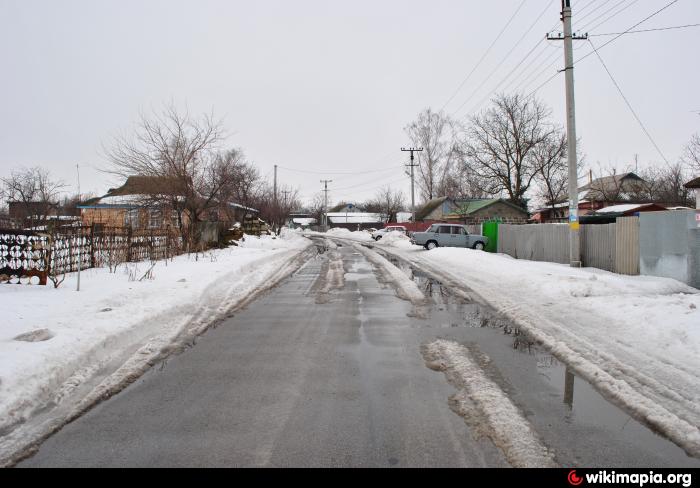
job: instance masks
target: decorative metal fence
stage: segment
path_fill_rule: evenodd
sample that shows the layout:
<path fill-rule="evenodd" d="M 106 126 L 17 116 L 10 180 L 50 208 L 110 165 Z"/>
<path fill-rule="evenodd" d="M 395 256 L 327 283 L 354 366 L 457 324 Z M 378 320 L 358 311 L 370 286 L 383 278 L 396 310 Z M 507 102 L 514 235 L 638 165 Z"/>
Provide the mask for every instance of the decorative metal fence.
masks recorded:
<path fill-rule="evenodd" d="M 0 230 L 0 283 L 35 283 L 45 285 L 48 277 L 47 252 L 49 245 L 49 236 L 41 235 L 34 232 L 11 230 Z"/>
<path fill-rule="evenodd" d="M 85 226 L 58 227 L 52 234 L 13 230 L 0 230 L 0 283 L 33 283 L 45 285 L 50 277 L 85 269 L 99 267 L 108 267 L 112 269 L 123 263 L 149 260 L 154 261 L 171 258 L 183 252 L 182 239 L 179 234 L 162 230 L 144 231 L 133 231 L 129 228 L 119 227 Z"/>

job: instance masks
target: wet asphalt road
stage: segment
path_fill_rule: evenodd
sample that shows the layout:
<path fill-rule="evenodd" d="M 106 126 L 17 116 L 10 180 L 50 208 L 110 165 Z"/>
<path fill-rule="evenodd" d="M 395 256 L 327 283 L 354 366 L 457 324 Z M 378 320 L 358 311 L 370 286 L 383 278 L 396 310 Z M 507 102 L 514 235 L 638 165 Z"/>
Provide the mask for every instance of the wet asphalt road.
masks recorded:
<path fill-rule="evenodd" d="M 563 465 L 652 466 L 694 464 L 674 446 L 644 428 L 596 396 L 585 383 L 578 386 L 581 408 L 578 413 L 562 390 L 565 368 L 549 356 L 513 348 L 513 338 L 488 327 L 473 327 L 478 306 L 451 298 L 432 280 L 420 284 L 432 298 L 425 318 L 419 318 L 410 302 L 399 299 L 361 254 L 348 245 L 315 257 L 282 284 L 198 339 L 197 346 L 155 368 L 115 397 L 99 405 L 46 441 L 36 455 L 22 462 L 21 467 L 50 466 L 81 467 L 267 466 L 324 467 L 347 466 L 430 466 L 499 467 L 508 465 L 501 451 L 486 438 L 476 439 L 463 419 L 450 409 L 448 400 L 454 391 L 442 374 L 426 368 L 419 346 L 440 336 L 476 344 L 498 364 L 498 378 Z M 329 269 L 342 261 L 340 284 Z"/>

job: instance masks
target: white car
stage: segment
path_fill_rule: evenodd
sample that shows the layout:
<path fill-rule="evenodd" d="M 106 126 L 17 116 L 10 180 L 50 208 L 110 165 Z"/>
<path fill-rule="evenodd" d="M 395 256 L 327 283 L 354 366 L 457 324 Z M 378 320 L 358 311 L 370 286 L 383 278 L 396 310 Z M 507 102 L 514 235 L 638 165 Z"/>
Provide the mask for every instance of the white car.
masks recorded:
<path fill-rule="evenodd" d="M 400 232 L 405 235 L 407 235 L 407 231 L 406 227 L 402 226 L 388 226 L 371 233 L 372 237 L 375 241 L 379 241 L 384 235 L 390 232 Z"/>

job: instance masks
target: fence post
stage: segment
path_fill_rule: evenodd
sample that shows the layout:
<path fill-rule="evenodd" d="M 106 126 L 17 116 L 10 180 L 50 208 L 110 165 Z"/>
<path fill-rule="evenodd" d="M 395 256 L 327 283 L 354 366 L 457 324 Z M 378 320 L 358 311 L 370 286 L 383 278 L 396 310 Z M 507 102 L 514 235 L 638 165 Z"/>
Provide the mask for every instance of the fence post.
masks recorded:
<path fill-rule="evenodd" d="M 127 231 L 127 262 L 131 262 L 132 260 L 132 228 L 128 226 Z"/>
<path fill-rule="evenodd" d="M 90 260 L 91 268 L 95 268 L 96 266 L 96 261 L 94 247 L 94 222 L 90 227 L 90 234 L 89 238 L 90 246 Z"/>

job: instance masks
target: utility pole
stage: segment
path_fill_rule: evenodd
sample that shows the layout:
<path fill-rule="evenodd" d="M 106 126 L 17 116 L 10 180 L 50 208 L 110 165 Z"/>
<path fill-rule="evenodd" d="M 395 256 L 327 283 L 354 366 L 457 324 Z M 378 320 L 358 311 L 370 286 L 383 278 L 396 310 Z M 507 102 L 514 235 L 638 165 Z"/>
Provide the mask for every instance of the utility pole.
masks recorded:
<path fill-rule="evenodd" d="M 82 257 L 81 253 L 82 247 L 82 221 L 77 229 L 78 233 L 78 240 L 77 238 L 78 246 L 78 261 L 77 265 L 78 269 L 77 274 L 77 286 L 76 291 L 80 291 L 81 262 Z M 78 200 L 81 204 L 81 198 L 79 170 L 79 164 L 76 164 L 77 177 L 78 189 Z"/>
<path fill-rule="evenodd" d="M 277 185 L 277 170 L 278 166 L 276 163 L 274 166 L 273 193 L 273 213 L 275 222 L 273 222 L 273 225 L 276 225 L 279 218 L 278 213 Z"/>
<path fill-rule="evenodd" d="M 324 183 L 324 188 L 325 198 L 324 203 L 323 226 L 325 232 L 327 229 L 327 224 L 328 216 L 327 218 L 328 202 L 328 183 L 330 183 L 334 180 L 320 180 L 321 183 Z"/>
<path fill-rule="evenodd" d="M 562 7 L 561 18 L 564 30 L 563 34 L 547 35 L 548 40 L 564 40 L 566 96 L 567 120 L 568 184 L 569 192 L 570 267 L 581 267 L 580 236 L 580 225 L 578 211 L 578 187 L 575 117 L 574 73 L 573 48 L 573 40 L 588 40 L 588 35 L 573 34 L 572 29 L 572 17 L 571 0 L 562 0 Z"/>
<path fill-rule="evenodd" d="M 414 163 L 414 152 L 421 152 L 425 149 L 421 148 L 409 148 L 407 149 L 402 147 L 401 150 L 403 152 L 410 152 L 410 158 L 411 162 L 408 166 L 410 167 L 411 187 L 411 199 L 412 221 L 414 228 L 416 223 L 415 204 L 414 179 L 414 168 L 418 165 Z"/>

